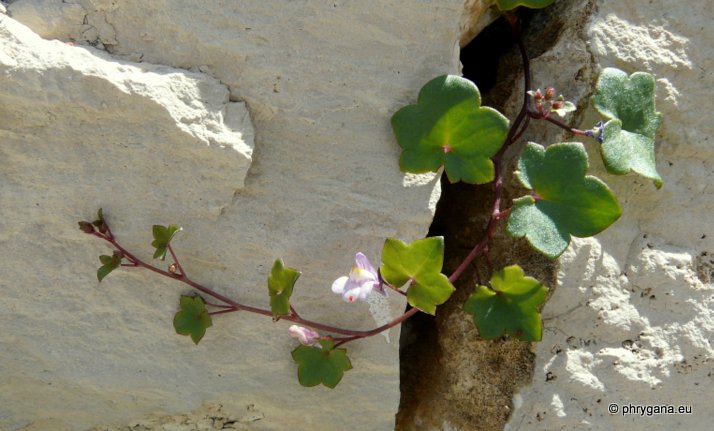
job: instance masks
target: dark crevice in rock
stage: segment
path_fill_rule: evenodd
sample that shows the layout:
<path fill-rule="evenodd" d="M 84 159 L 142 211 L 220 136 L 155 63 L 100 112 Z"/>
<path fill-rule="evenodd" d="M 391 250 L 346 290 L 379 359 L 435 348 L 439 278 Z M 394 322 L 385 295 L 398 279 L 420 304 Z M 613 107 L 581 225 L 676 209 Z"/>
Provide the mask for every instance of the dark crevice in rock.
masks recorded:
<path fill-rule="evenodd" d="M 470 43 L 462 48 L 460 54 L 460 60 L 462 64 L 462 75 L 476 84 L 483 95 L 487 95 L 497 82 L 498 78 L 499 59 L 515 47 L 511 30 L 501 17 L 485 29 Z M 522 22 L 527 26 L 530 14 L 521 13 Z"/>
<path fill-rule="evenodd" d="M 507 338 L 488 341 L 479 338 L 471 317 L 463 312 L 462 306 L 477 281 L 486 282 L 490 276 L 487 265 L 481 257 L 456 283 L 456 291 L 450 300 L 438 309 L 436 318 L 419 313 L 402 326 L 400 351 L 401 375 L 401 398 L 396 430 L 502 430 L 511 414 L 513 394 L 532 380 L 534 361 L 531 344 Z M 492 106 L 513 120 L 519 107 L 512 103 L 514 91 L 520 91 L 522 72 L 519 55 L 508 25 L 501 18 L 488 27 L 460 52 L 465 76 L 475 82 L 481 91 L 484 105 Z M 446 245 L 444 273 L 450 274 L 482 236 L 488 219 L 493 198 L 492 185 L 451 184 L 442 175 L 442 194 L 429 235 L 445 237 Z M 496 270 L 510 264 L 519 264 L 526 272 L 548 286 L 555 286 L 556 263 L 535 252 L 525 241 L 510 238 L 500 229 L 494 239 L 489 255 Z M 563 26 L 561 9 L 547 8 L 539 11 L 521 10 L 525 42 L 529 55 L 534 58 L 549 50 L 558 40 Z M 524 142 L 520 141 L 506 156 L 510 158 L 505 185 L 503 207 L 509 207 L 512 199 L 521 195 L 521 190 L 512 175 L 514 160 Z"/>

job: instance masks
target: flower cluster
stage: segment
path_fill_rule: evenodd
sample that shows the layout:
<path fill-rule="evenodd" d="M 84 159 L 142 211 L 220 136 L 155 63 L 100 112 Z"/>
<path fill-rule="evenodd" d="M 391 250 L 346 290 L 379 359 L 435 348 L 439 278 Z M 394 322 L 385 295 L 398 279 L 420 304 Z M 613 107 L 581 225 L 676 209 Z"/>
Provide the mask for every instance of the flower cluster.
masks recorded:
<path fill-rule="evenodd" d="M 531 90 L 527 92 L 532 98 L 534 102 L 536 111 L 544 118 L 548 117 L 552 111 L 561 117 L 565 117 L 566 114 L 575 110 L 576 108 L 574 104 L 564 99 L 563 95 L 559 95 L 556 99 L 555 95 L 556 91 L 553 87 L 548 87 L 543 94 L 540 89 L 534 90 L 536 91 Z"/>

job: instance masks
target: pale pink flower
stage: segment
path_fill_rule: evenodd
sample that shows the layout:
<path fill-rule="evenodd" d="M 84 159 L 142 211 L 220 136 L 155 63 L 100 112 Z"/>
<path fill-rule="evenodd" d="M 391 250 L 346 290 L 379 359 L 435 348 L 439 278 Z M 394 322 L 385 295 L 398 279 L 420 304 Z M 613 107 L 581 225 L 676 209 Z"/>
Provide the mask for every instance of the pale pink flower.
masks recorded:
<path fill-rule="evenodd" d="M 296 325 L 293 325 L 288 328 L 288 332 L 290 336 L 298 339 L 302 345 L 312 345 L 316 343 L 320 338 L 320 334 L 309 328 L 304 327 Z"/>
<path fill-rule="evenodd" d="M 355 259 L 356 264 L 353 267 L 348 276 L 343 276 L 335 280 L 332 285 L 332 291 L 343 296 L 344 300 L 351 303 L 357 300 L 366 301 L 371 293 L 375 289 L 381 294 L 386 296 L 386 292 L 382 286 L 377 272 L 363 253 L 357 252 Z"/>

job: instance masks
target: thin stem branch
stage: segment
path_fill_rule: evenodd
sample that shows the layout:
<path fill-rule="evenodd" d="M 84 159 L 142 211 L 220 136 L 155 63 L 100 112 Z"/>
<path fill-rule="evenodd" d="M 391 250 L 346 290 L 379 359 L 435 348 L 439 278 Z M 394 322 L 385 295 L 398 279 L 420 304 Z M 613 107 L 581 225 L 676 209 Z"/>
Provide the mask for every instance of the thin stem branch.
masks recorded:
<path fill-rule="evenodd" d="M 583 136 L 594 137 L 592 130 L 583 130 L 572 127 L 564 123 L 550 115 L 544 115 L 540 113 L 533 111 L 528 112 L 529 117 L 534 119 L 547 121 L 567 131 L 576 135 Z"/>
<path fill-rule="evenodd" d="M 240 303 L 190 279 L 184 274 L 176 274 L 159 268 L 138 258 L 118 243 L 114 236 L 93 231 L 93 235 L 110 243 L 126 258 L 140 267 L 169 278 L 183 283 L 205 294 L 226 304 L 230 307 L 230 311 L 245 311 L 266 316 L 273 318 L 272 311 Z M 370 330 L 357 331 L 328 325 L 302 318 L 293 311 L 293 315 L 283 316 L 280 319 L 290 321 L 319 330 L 358 338 L 370 337 L 399 324 L 418 312 L 417 308 L 413 308 L 388 323 Z"/>
<path fill-rule="evenodd" d="M 508 216 L 512 210 L 512 207 L 499 212 L 498 216 L 495 217 L 497 218 L 495 219 L 500 220 Z"/>
<path fill-rule="evenodd" d="M 513 142 L 514 142 L 518 141 L 523 134 L 527 129 L 529 126 L 531 117 L 529 116 L 527 117 L 526 117 L 522 125 L 520 130 L 513 136 Z"/>
<path fill-rule="evenodd" d="M 505 142 L 493 159 L 495 180 L 494 183 L 494 200 L 490 218 L 484 233 L 482 240 L 477 243 L 464 260 L 449 277 L 449 281 L 453 283 L 458 279 L 476 257 L 488 249 L 488 245 L 493 237 L 501 214 L 500 207 L 502 196 L 504 175 L 503 168 L 504 163 L 503 158 L 506 151 L 525 131 L 528 126 L 530 118 L 528 114 L 529 108 L 529 96 L 527 92 L 530 88 L 531 84 L 530 69 L 530 61 L 517 29 L 514 28 L 514 33 L 516 37 L 516 42 L 521 55 L 524 77 L 524 85 L 523 100 L 521 108 L 516 118 L 509 129 Z"/>
<path fill-rule="evenodd" d="M 213 307 L 226 309 L 230 308 L 234 308 L 232 306 L 228 305 L 218 304 L 214 303 L 204 300 L 205 305 L 211 306 Z"/>
<path fill-rule="evenodd" d="M 342 345 L 351 341 L 353 341 L 360 338 L 361 337 L 352 336 L 350 337 L 345 337 L 333 338 L 333 340 L 337 342 L 334 345 L 335 349 L 336 348 Z"/>
<path fill-rule="evenodd" d="M 209 312 L 208 315 L 212 315 L 210 316 L 216 315 L 229 313 L 239 311 L 238 309 L 234 308 L 230 307 L 232 308 L 228 308 L 218 311 Z"/>
<path fill-rule="evenodd" d="M 180 275 L 185 276 L 186 274 L 175 253 L 172 247 L 170 241 L 167 245 L 167 249 L 168 249 L 177 268 L 180 274 Z"/>
<path fill-rule="evenodd" d="M 453 284 L 461 275 L 470 264 L 483 250 L 486 246 L 488 242 L 489 238 L 484 238 L 473 248 L 464 260 L 450 276 L 448 277 L 450 282 Z"/>
<path fill-rule="evenodd" d="M 296 317 L 300 317 L 298 313 L 295 308 L 291 305 L 290 306 L 290 310 L 292 315 Z"/>
<path fill-rule="evenodd" d="M 113 239 L 114 237 L 114 236 L 108 224 L 107 224 L 105 220 L 103 224 L 106 230 L 106 232 L 102 235 L 109 239 Z"/>
<path fill-rule="evenodd" d="M 376 328 L 369 331 L 353 331 L 354 333 L 352 337 L 347 337 L 342 339 L 337 345 L 340 345 L 357 339 L 364 338 L 376 335 L 397 325 L 402 323 L 418 312 L 420 312 L 420 310 L 416 308 L 412 308 L 400 316 L 394 319 L 390 322 L 386 324 Z"/>
<path fill-rule="evenodd" d="M 517 28 L 512 25 L 522 60 L 524 77 L 524 92 L 522 106 L 516 118 L 509 129 L 504 143 L 493 158 L 494 172 L 494 198 L 491 214 L 482 239 L 477 243 L 463 261 L 449 277 L 450 283 L 456 281 L 476 257 L 487 252 L 499 221 L 507 215 L 510 209 L 501 212 L 500 208 L 503 190 L 504 172 L 504 155 L 507 149 L 522 136 L 529 124 L 531 118 L 535 118 L 529 110 L 529 97 L 527 93 L 531 84 L 529 59 Z M 271 310 L 246 305 L 219 293 L 192 280 L 187 276 L 170 244 L 166 245 L 178 271 L 165 271 L 140 259 L 120 245 L 107 225 L 105 234 L 94 231 L 90 233 L 112 244 L 132 266 L 144 268 L 158 274 L 183 283 L 221 302 L 222 304 L 206 303 L 222 310 L 210 312 L 210 315 L 224 314 L 239 311 L 245 311 L 269 317 L 274 317 Z M 342 335 L 343 337 L 334 338 L 336 347 L 354 340 L 373 336 L 402 323 L 420 311 L 418 308 L 412 308 L 385 324 L 370 330 L 358 331 L 328 325 L 302 318 L 291 305 L 289 315 L 280 318 L 319 330 Z M 575 133 L 573 129 L 552 119 L 540 117 Z M 491 268 L 491 261 L 486 254 L 486 263 Z M 407 294 L 391 286 L 389 287 L 403 295 Z"/>

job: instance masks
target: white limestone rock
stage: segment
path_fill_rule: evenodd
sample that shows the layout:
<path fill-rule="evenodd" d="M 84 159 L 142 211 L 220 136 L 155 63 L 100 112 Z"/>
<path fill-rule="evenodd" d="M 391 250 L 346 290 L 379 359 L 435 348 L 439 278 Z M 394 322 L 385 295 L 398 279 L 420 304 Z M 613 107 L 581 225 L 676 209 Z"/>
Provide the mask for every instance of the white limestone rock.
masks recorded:
<path fill-rule="evenodd" d="M 711 281 L 710 256 L 714 249 L 711 216 L 714 206 L 711 165 L 714 124 L 706 111 L 714 82 L 711 48 L 714 35 L 710 22 L 714 14 L 714 3 L 700 2 L 682 4 L 656 0 L 645 2 L 600 1 L 587 30 L 587 43 L 598 67 L 618 67 L 630 73 L 640 70 L 653 73 L 657 80 L 657 109 L 663 113 L 663 122 L 657 137 L 657 167 L 664 180 L 664 187 L 657 192 L 650 181 L 633 176 L 615 177 L 605 173 L 595 151 L 591 153 L 592 171 L 610 184 L 623 207 L 623 217 L 612 227 L 595 238 L 575 240 L 560 260 L 558 289 L 543 311 L 546 320 L 543 341 L 536 346 L 537 360 L 533 384 L 516 395 L 520 403 L 507 426 L 511 430 L 619 430 L 710 429 L 709 401 L 714 380 L 714 286 Z M 622 416 L 623 407 L 654 405 L 691 406 L 692 415 Z M 561 39 L 551 52 L 564 52 L 578 42 Z M 556 75 L 559 70 L 533 68 L 536 75 Z M 585 117 L 582 127 L 591 127 L 596 118 L 592 112 Z M 617 403 L 618 413 L 608 413 L 608 405 Z"/>
<path fill-rule="evenodd" d="M 19 20 L 32 29 L 41 37 L 51 39 L 55 38 L 66 41 L 81 39 L 85 24 L 86 11 L 81 5 L 73 2 L 46 0 L 40 0 L 32 2 L 16 2 L 9 6 L 12 17 Z"/>
<path fill-rule="evenodd" d="M 65 171 L 70 186 L 82 187 L 87 178 L 75 170 L 80 169 L 117 181 L 113 193 L 134 195 L 140 191 L 129 186 L 139 176 L 153 176 L 153 186 L 165 186 L 154 198 L 163 193 L 170 200 L 191 193 L 217 207 L 231 200 L 234 189 L 241 188 L 250 165 L 253 148 L 253 129 L 244 103 L 229 102 L 227 88 L 211 77 L 165 66 L 119 62 L 90 47 L 78 47 L 57 41 L 45 41 L 14 20 L 5 18 L 1 23 L 3 43 L 0 53 L 2 109 L 5 163 L 14 158 L 29 163 L 52 162 L 51 155 L 65 157 L 74 167 Z M 204 164 L 226 169 L 220 175 L 212 174 L 206 190 L 190 190 L 197 180 L 191 172 Z M 18 163 L 14 169 L 31 168 Z M 151 196 L 147 188 L 144 198 Z"/>
<path fill-rule="evenodd" d="M 83 429 L 103 418 L 125 417 L 130 405 L 141 403 L 129 390 L 143 380 L 150 399 L 166 399 L 171 391 L 151 384 L 143 375 L 145 370 L 160 366 L 166 355 L 179 356 L 162 329 L 151 325 L 160 321 L 170 330 L 170 311 L 176 306 L 171 294 L 165 304 L 155 304 L 151 289 L 156 280 L 132 274 L 117 275 L 111 289 L 98 288 L 94 274 L 98 255 L 112 251 L 76 234 L 76 221 L 88 218 L 102 205 L 113 219 L 112 210 L 120 206 L 126 216 L 141 223 L 143 250 L 150 240 L 150 226 L 162 212 L 166 217 L 215 218 L 221 208 L 232 201 L 235 190 L 242 187 L 252 158 L 253 130 L 244 104 L 228 101 L 228 89 L 217 80 L 206 75 L 164 66 L 120 62 L 90 47 L 75 47 L 63 42 L 43 40 L 26 27 L 5 16 L 0 16 L 0 174 L 3 184 L 0 202 L 4 212 L 0 225 L 2 316 L 1 354 L 0 429 Z M 121 235 L 140 232 L 118 226 Z M 133 360 L 142 349 L 149 356 Z M 165 370 L 162 380 L 176 372 Z M 143 332 L 148 338 L 136 341 Z"/>

